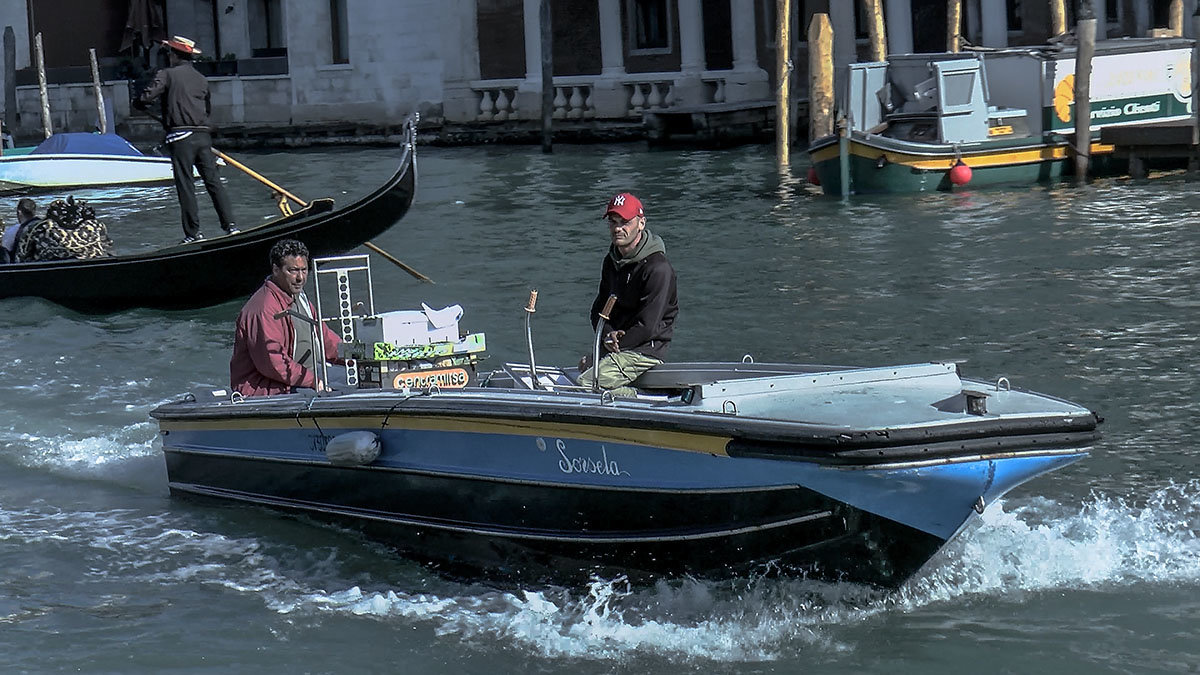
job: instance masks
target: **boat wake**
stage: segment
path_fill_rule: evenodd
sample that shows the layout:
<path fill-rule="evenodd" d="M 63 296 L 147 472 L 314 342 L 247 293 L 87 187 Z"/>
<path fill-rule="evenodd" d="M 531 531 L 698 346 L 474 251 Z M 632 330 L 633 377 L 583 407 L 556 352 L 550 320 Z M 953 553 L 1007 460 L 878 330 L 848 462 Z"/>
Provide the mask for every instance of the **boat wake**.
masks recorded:
<path fill-rule="evenodd" d="M 507 642 L 544 657 L 620 659 L 635 655 L 719 661 L 769 661 L 800 652 L 834 653 L 855 648 L 845 630 L 895 612 L 908 612 L 970 596 L 1006 597 L 1015 592 L 1058 591 L 1140 583 L 1200 582 L 1200 534 L 1192 524 L 1200 520 L 1200 480 L 1165 486 L 1140 505 L 1122 498 L 1095 495 L 1077 511 L 1042 497 L 1018 505 L 999 503 L 986 510 L 981 525 L 956 540 L 900 591 L 891 594 L 857 585 L 763 578 L 716 582 L 685 580 L 662 582 L 651 588 L 631 588 L 624 579 L 594 580 L 585 590 L 547 589 L 510 592 L 491 590 L 451 596 L 354 586 L 342 591 L 303 594 L 271 605 L 279 613 L 345 613 L 391 620 L 431 622 L 439 634 L 455 634 L 468 641 Z"/>
<path fill-rule="evenodd" d="M 975 526 L 956 538 L 900 591 L 889 593 L 859 585 L 761 577 L 714 582 L 679 578 L 649 587 L 631 586 L 624 578 L 596 579 L 583 588 L 504 589 L 445 581 L 375 545 L 333 535 L 314 542 L 314 523 L 256 511 L 188 507 L 157 513 L 143 509 L 84 511 L 84 503 L 65 509 L 40 499 L 26 503 L 14 496 L 0 500 L 0 539 L 24 549 L 70 540 L 89 561 L 91 594 L 108 598 L 107 585 L 153 584 L 163 596 L 192 597 L 198 585 L 237 594 L 298 627 L 362 618 L 427 631 L 489 650 L 499 646 L 538 658 L 613 661 L 647 658 L 694 662 L 768 662 L 803 654 L 829 658 L 860 647 L 871 625 L 900 613 L 937 612 L 936 606 L 980 597 L 1000 602 L 1030 594 L 1154 584 L 1200 584 L 1200 481 L 1169 484 L 1141 498 L 1094 494 L 1080 506 L 1038 497 L 1000 501 L 990 506 Z M 146 472 L 146 462 L 159 460 L 140 423 L 103 437 L 71 441 L 70 436 L 0 438 L 0 443 L 28 449 L 20 464 L 105 481 L 151 483 L 125 474 Z"/>

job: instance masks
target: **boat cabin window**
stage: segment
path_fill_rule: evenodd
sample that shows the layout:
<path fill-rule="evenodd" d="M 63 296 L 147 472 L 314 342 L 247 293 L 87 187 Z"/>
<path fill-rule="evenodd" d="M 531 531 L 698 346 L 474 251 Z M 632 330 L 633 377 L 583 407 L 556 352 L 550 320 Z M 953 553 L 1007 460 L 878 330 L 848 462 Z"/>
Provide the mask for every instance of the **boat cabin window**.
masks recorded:
<path fill-rule="evenodd" d="M 946 104 L 952 106 L 963 106 L 971 104 L 976 72 L 962 72 L 943 75 L 942 83 L 943 89 L 943 94 Z"/>

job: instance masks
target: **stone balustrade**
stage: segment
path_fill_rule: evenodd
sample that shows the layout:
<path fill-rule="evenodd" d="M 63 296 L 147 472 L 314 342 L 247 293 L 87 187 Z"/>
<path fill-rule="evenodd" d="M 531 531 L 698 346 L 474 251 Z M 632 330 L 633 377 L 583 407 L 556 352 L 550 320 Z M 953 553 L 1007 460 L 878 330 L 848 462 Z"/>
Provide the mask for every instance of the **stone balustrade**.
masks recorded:
<path fill-rule="evenodd" d="M 520 118 L 517 100 L 517 91 L 523 80 L 519 79 L 510 79 L 506 80 L 492 80 L 472 82 L 471 88 L 478 98 L 478 113 L 476 117 L 476 121 L 501 121 Z"/>
<path fill-rule="evenodd" d="M 627 117 L 640 117 L 645 110 L 662 110 L 670 107 L 674 100 L 674 74 L 668 73 L 658 73 L 656 74 L 644 74 L 635 79 L 626 79 L 623 83 L 626 93 L 627 104 L 625 108 Z"/>
<path fill-rule="evenodd" d="M 555 78 L 555 96 L 553 101 L 554 109 L 553 115 L 554 119 L 569 119 L 573 120 L 592 119 L 596 117 L 596 113 L 593 99 L 593 89 L 591 79 L 579 79 Z"/>
<path fill-rule="evenodd" d="M 526 81 L 517 79 L 476 81 L 471 83 L 471 89 L 478 98 L 478 113 L 475 121 L 502 121 L 512 119 L 541 119 L 540 105 L 534 109 L 526 110 L 518 105 L 520 87 Z M 579 120 L 595 118 L 596 114 L 592 99 L 593 89 L 591 79 L 559 78 L 554 79 L 553 118 Z"/>
<path fill-rule="evenodd" d="M 726 88 L 727 74 L 721 71 L 706 71 L 697 79 L 684 80 L 678 72 L 627 74 L 617 80 L 586 76 L 554 77 L 553 118 L 557 120 L 590 120 L 599 117 L 638 120 L 644 112 L 668 109 L 682 101 L 705 103 L 723 103 L 727 101 Z M 528 90 L 530 82 L 523 79 L 474 80 L 468 84 L 475 99 L 472 110 L 477 110 L 473 121 L 536 120 L 541 117 L 540 92 Z M 600 97 L 603 105 L 598 105 L 595 97 Z M 609 112 L 597 114 L 598 108 Z"/>

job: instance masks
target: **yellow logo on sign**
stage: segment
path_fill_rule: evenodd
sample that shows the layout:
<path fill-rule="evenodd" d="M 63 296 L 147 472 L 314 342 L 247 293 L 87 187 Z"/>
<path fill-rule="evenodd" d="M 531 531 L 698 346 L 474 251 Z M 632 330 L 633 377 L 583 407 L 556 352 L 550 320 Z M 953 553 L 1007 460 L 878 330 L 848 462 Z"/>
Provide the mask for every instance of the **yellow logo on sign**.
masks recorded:
<path fill-rule="evenodd" d="M 1013 127 L 1010 125 L 1005 125 L 1003 126 L 998 126 L 989 128 L 988 135 L 991 136 L 1010 135 L 1014 133 Z"/>
<path fill-rule="evenodd" d="M 467 386 L 469 376 L 466 370 L 462 368 L 439 370 L 411 371 L 402 372 L 396 375 L 393 381 L 393 387 L 397 389 L 424 389 L 434 386 L 441 388 L 463 388 Z"/>

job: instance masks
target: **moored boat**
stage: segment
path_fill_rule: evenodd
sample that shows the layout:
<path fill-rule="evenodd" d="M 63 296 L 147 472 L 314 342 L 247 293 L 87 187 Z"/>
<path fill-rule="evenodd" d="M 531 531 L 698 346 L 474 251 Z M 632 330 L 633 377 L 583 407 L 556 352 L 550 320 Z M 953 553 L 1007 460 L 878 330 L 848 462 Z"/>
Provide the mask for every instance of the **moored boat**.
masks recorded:
<path fill-rule="evenodd" d="M 857 194 L 947 190 L 960 183 L 973 186 L 1033 184 L 1057 179 L 1073 170 L 1075 46 L 1074 45 L 993 49 L 961 53 L 892 55 L 885 62 L 853 64 L 848 68 L 848 85 L 840 107 L 846 114 L 848 128 L 844 137 L 835 135 L 813 140 L 809 150 L 816 176 L 825 194 L 841 195 L 843 169 L 849 179 L 848 192 Z M 1097 42 L 1090 83 L 1091 106 L 1090 171 L 1095 174 L 1123 172 L 1127 163 L 1113 155 L 1114 146 L 1099 143 L 1099 131 L 1106 127 L 1169 123 L 1192 117 L 1192 41 L 1179 38 L 1125 38 Z"/>
<path fill-rule="evenodd" d="M 511 363 L 489 373 L 473 372 L 481 340 L 468 336 L 442 350 L 426 344 L 404 362 L 393 361 L 398 345 L 349 338 L 343 356 L 354 358 L 347 379 L 358 388 L 257 398 L 193 396 L 156 408 L 171 493 L 269 507 L 349 524 L 447 572 L 507 580 L 560 581 L 610 574 L 714 577 L 771 571 L 896 587 L 912 576 L 977 514 L 1019 484 L 1083 458 L 1098 437 L 1096 414 L 1077 404 L 1008 386 L 964 378 L 952 362 L 864 368 L 757 363 L 686 363 L 658 365 L 635 381 L 638 398 L 619 398 L 576 385 L 577 370 L 533 366 Z M 355 317 L 344 324 L 364 328 L 379 317 Z"/>
<path fill-rule="evenodd" d="M 0 194 L 115 186 L 138 187 L 168 184 L 173 180 L 171 161 L 166 157 L 145 155 L 123 138 L 114 134 L 58 133 L 27 152 L 7 152 L 0 157 Z"/>

